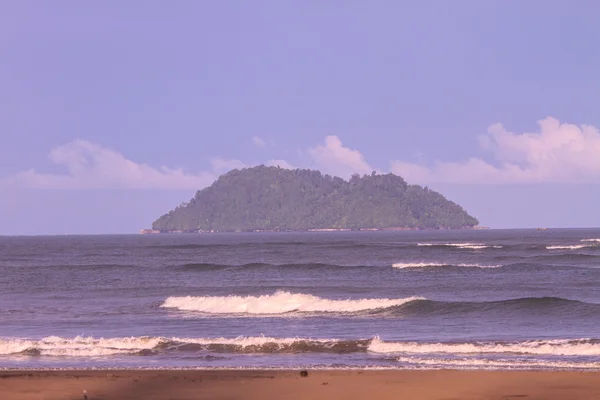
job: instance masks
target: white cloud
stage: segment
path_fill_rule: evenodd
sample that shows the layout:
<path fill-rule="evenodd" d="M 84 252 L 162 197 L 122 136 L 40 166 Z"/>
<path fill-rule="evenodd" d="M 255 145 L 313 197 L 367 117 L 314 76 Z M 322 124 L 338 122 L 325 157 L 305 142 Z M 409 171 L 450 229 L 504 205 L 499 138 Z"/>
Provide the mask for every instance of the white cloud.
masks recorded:
<path fill-rule="evenodd" d="M 253 136 L 252 139 L 253 144 L 258 148 L 262 148 L 266 147 L 266 142 L 261 138 L 257 136 Z"/>
<path fill-rule="evenodd" d="M 32 169 L 18 173 L 0 181 L 0 183 L 16 185 L 22 187 L 43 188 L 79 189 L 114 188 L 145 189 L 197 189 L 207 186 L 216 178 L 212 172 L 202 172 L 198 174 L 189 174 L 180 169 L 171 169 L 167 167 L 154 168 L 146 164 L 137 163 L 126 158 L 118 152 L 87 141 L 77 140 L 52 150 L 49 157 L 55 164 L 61 165 L 67 168 L 67 174 L 55 174 L 41 173 Z"/>
<path fill-rule="evenodd" d="M 539 122 L 540 132 L 516 134 L 508 131 L 500 124 L 495 124 L 489 127 L 488 134 L 479 138 L 479 142 L 482 149 L 491 153 L 495 161 L 490 163 L 481 158 L 472 158 L 463 162 L 446 162 L 438 161 L 431 166 L 427 166 L 399 161 L 392 161 L 391 171 L 402 176 L 409 182 L 420 183 L 464 183 L 487 184 L 518 183 L 583 183 L 600 182 L 600 131 L 593 126 L 583 125 L 562 124 L 556 119 L 549 117 Z"/>
<path fill-rule="evenodd" d="M 52 162 L 66 168 L 66 173 L 62 174 L 47 173 L 39 172 L 33 169 L 20 172 L 6 178 L 0 178 L 0 186 L 10 186 L 26 188 L 55 189 L 188 189 L 198 190 L 213 183 L 219 175 L 234 169 L 242 169 L 250 166 L 240 160 L 217 157 L 210 159 L 211 170 L 193 174 L 188 173 L 182 170 L 165 167 L 156 168 L 146 164 L 137 163 L 128 159 L 117 151 L 83 140 L 77 140 L 57 147 L 50 152 L 49 157 Z M 289 169 L 296 168 L 284 160 L 268 160 L 267 165 L 278 166 Z"/>
<path fill-rule="evenodd" d="M 442 183 L 494 184 L 515 183 L 571 182 L 580 183 L 600 182 L 600 131 L 593 126 L 564 124 L 553 118 L 549 117 L 539 122 L 539 133 L 511 133 L 499 124 L 490 126 L 487 134 L 479 138 L 481 149 L 489 155 L 489 159 L 475 157 L 459 162 L 438 161 L 431 164 L 406 162 L 401 160 L 391 162 L 391 171 L 405 178 L 408 182 L 425 184 Z M 236 159 L 212 158 L 211 163 L 212 169 L 194 174 L 166 167 L 155 167 L 130 160 L 117 151 L 83 140 L 77 140 L 51 150 L 49 157 L 52 162 L 66 168 L 66 174 L 43 173 L 30 169 L 0 180 L 0 184 L 34 188 L 92 189 L 96 188 L 157 189 L 200 189 L 212 183 L 218 175 L 233 169 L 247 168 L 252 165 Z M 323 172 L 348 179 L 353 173 L 368 174 L 374 170 L 359 150 L 344 147 L 338 136 L 327 136 L 323 143 L 302 153 L 310 158 L 310 164 Z M 292 169 L 297 168 L 283 159 L 270 159 L 266 165 Z"/>
<path fill-rule="evenodd" d="M 318 169 L 326 173 L 344 178 L 349 178 L 353 173 L 364 174 L 370 174 L 374 169 L 366 161 L 362 153 L 357 150 L 351 149 L 343 146 L 341 140 L 336 136 L 326 136 L 324 145 L 320 145 L 309 149 L 309 153 L 314 161 Z"/>
<path fill-rule="evenodd" d="M 285 160 L 277 159 L 272 159 L 274 160 L 269 160 L 266 165 L 269 166 L 277 166 L 284 169 L 296 169 L 296 167 L 295 167 L 286 161 Z"/>
<path fill-rule="evenodd" d="M 225 173 L 231 170 L 236 169 L 241 169 L 249 167 L 245 163 L 240 160 L 236 159 L 224 159 L 219 157 L 211 158 L 211 164 L 214 171 L 219 174 Z"/>

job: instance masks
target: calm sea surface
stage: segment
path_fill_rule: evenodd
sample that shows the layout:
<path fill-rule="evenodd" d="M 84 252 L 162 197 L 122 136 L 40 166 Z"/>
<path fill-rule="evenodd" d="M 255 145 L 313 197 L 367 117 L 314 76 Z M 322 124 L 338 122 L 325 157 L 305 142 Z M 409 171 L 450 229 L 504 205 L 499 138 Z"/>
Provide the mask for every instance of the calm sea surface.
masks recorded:
<path fill-rule="evenodd" d="M 487 231 L 206 234 L 103 236 L 0 237 L 0 368 L 178 368 L 319 367 L 531 369 L 600 369 L 600 230 L 491 230 Z"/>

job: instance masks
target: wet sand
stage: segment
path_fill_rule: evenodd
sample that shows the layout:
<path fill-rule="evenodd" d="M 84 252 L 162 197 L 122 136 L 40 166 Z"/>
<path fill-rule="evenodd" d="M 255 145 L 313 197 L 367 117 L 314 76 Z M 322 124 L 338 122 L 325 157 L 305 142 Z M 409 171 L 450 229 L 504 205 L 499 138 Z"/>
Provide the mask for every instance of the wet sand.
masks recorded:
<path fill-rule="evenodd" d="M 314 371 L 308 370 L 308 376 L 302 377 L 299 371 L 200 370 L 194 371 L 140 371 L 132 370 L 112 371 L 0 371 L 0 400 L 63 400 L 80 399 L 97 400 L 142 400 L 165 399 L 181 400 L 202 399 L 312 399 L 322 399 L 467 400 L 535 400 L 567 400 L 600 399 L 600 372 L 568 372 L 554 371 L 532 372 L 508 371 L 453 371 L 449 370 L 429 371 Z"/>

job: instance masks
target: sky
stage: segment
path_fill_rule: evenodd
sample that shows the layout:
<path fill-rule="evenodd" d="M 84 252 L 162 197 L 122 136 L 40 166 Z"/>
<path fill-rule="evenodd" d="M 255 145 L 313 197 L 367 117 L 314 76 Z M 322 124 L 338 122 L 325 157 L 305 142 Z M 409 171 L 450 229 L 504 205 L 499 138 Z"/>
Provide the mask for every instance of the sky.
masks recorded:
<path fill-rule="evenodd" d="M 600 227 L 600 114 L 597 100 L 600 92 L 600 3 L 593 0 L 564 1 L 542 0 L 272 1 L 104 1 L 100 2 L 19 0 L 0 3 L 0 235 L 136 233 L 229 170 L 262 164 L 293 168 L 312 168 L 347 179 L 352 173 L 396 173 L 410 182 L 436 189 L 492 228 L 565 227 Z"/>

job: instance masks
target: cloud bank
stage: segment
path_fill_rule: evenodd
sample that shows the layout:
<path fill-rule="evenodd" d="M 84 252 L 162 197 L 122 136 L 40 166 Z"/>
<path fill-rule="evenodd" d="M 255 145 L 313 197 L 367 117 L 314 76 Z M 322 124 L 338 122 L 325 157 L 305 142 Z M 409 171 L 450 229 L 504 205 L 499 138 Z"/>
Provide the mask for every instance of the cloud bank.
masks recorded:
<path fill-rule="evenodd" d="M 49 157 L 55 164 L 66 167 L 68 174 L 51 174 L 38 172 L 33 169 L 21 172 L 3 180 L 2 183 L 31 188 L 74 189 L 94 189 L 117 188 L 140 189 L 197 189 L 212 183 L 216 177 L 214 173 L 208 172 L 202 172 L 198 174 L 189 174 L 180 169 L 171 169 L 167 167 L 154 168 L 146 164 L 137 163 L 126 158 L 118 152 L 84 140 L 76 140 L 52 150 Z"/>
<path fill-rule="evenodd" d="M 404 177 L 408 182 L 423 183 L 499 184 L 520 183 L 600 183 L 600 131 L 596 127 L 585 125 L 561 124 L 556 118 L 548 117 L 538 122 L 540 128 L 539 132 L 518 134 L 507 131 L 500 123 L 489 126 L 487 135 L 478 138 L 481 149 L 491 155 L 493 161 L 487 161 L 479 157 L 474 157 L 462 162 L 450 162 L 438 161 L 429 166 L 397 161 L 391 162 L 391 171 Z"/>
<path fill-rule="evenodd" d="M 429 165 L 397 160 L 390 162 L 390 171 L 405 178 L 409 183 L 430 184 L 438 183 L 469 184 L 600 183 L 600 131 L 593 126 L 583 125 L 562 124 L 556 119 L 549 117 L 539 122 L 539 133 L 514 133 L 507 130 L 500 124 L 491 125 L 486 135 L 479 137 L 480 147 L 487 159 L 480 156 L 457 162 L 437 161 Z M 56 174 L 44 173 L 31 169 L 0 180 L 0 184 L 7 184 L 19 187 L 65 189 L 92 189 L 115 188 L 138 189 L 200 189 L 209 185 L 221 174 L 233 169 L 246 168 L 257 164 L 249 164 L 240 160 L 215 157 L 210 160 L 212 169 L 194 174 L 166 167 L 155 167 L 130 160 L 117 151 L 83 140 L 77 140 L 53 149 L 48 157 L 55 163 L 66 168 L 67 174 Z M 338 136 L 326 136 L 323 143 L 299 153 L 301 168 L 316 168 L 325 173 L 348 179 L 354 173 L 369 174 L 376 169 L 367 162 L 366 158 L 359 150 L 346 147 Z M 289 169 L 297 168 L 284 159 L 270 159 L 264 164 Z"/>

